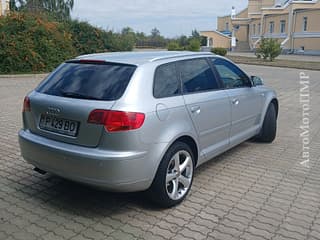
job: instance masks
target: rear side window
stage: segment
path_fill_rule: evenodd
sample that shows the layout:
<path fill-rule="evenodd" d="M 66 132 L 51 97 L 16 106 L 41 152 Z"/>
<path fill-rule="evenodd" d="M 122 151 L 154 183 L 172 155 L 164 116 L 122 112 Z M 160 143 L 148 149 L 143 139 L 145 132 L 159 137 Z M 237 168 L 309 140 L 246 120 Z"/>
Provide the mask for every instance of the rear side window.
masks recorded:
<path fill-rule="evenodd" d="M 215 77 L 211 68 L 206 60 L 207 59 L 194 59 L 190 60 L 187 60 L 179 62 L 179 66 L 180 74 L 183 85 L 183 93 L 191 93 L 205 91 L 218 89 L 219 85 Z"/>
<path fill-rule="evenodd" d="M 135 66 L 118 64 L 108 64 L 78 63 L 74 62 L 72 63 L 64 63 L 42 83 L 41 83 L 37 89 L 38 92 L 50 95 L 60 96 L 73 98 L 86 99 L 103 100 L 110 101 L 119 99 L 123 94 L 136 68 Z"/>
<path fill-rule="evenodd" d="M 153 94 L 155 98 L 162 98 L 174 96 L 178 95 L 181 93 L 180 88 L 180 81 L 177 76 L 176 66 L 175 63 L 170 63 L 168 64 L 162 65 L 157 68 L 155 73 Z"/>

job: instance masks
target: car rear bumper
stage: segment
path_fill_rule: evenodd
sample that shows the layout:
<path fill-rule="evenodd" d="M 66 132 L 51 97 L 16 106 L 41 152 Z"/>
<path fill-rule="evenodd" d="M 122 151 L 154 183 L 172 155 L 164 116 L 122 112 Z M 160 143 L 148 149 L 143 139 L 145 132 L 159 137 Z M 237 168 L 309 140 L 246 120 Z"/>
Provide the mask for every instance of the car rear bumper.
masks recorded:
<path fill-rule="evenodd" d="M 39 168 L 46 171 L 71 180 L 91 185 L 108 190 L 128 192 L 145 190 L 151 185 L 155 171 L 157 167 L 156 162 L 150 161 L 147 151 L 135 152 L 123 152 L 104 150 L 97 148 L 89 148 L 55 141 L 34 134 L 27 130 L 21 130 L 19 133 L 19 140 L 21 153 L 26 161 Z"/>

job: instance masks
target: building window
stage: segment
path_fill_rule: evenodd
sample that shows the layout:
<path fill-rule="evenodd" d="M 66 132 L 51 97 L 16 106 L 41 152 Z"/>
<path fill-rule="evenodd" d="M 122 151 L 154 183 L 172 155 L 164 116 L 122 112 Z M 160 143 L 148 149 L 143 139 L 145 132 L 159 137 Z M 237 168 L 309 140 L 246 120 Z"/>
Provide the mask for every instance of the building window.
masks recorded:
<path fill-rule="evenodd" d="M 307 31 L 308 22 L 308 18 L 307 17 L 303 17 L 303 31 Z"/>
<path fill-rule="evenodd" d="M 230 23 L 226 22 L 225 30 L 228 31 L 229 31 L 229 24 Z"/>
<path fill-rule="evenodd" d="M 285 20 L 281 20 L 280 23 L 280 33 L 285 33 L 286 31 L 286 21 Z"/>
<path fill-rule="evenodd" d="M 269 31 L 270 33 L 274 33 L 274 22 L 273 21 L 269 23 Z"/>
<path fill-rule="evenodd" d="M 253 24 L 252 27 L 252 35 L 254 35 L 255 37 L 256 33 L 256 24 Z"/>
<path fill-rule="evenodd" d="M 261 35 L 261 24 L 259 22 L 258 27 L 258 34 Z"/>

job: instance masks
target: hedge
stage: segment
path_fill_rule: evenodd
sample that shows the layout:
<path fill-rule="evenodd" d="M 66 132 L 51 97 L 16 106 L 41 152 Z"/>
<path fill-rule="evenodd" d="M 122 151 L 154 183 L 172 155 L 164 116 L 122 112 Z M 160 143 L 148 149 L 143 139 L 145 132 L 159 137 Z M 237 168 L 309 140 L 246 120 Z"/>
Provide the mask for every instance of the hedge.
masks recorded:
<path fill-rule="evenodd" d="M 50 72 L 62 62 L 78 55 L 85 54 L 109 51 L 131 51 L 134 45 L 134 39 L 130 36 L 120 34 L 94 27 L 87 23 L 73 20 L 62 22 L 57 22 L 46 15 L 40 14 L 36 15 L 22 12 L 23 13 L 12 13 L 4 17 L 0 17 L 0 73 L 20 73 L 43 72 Z"/>

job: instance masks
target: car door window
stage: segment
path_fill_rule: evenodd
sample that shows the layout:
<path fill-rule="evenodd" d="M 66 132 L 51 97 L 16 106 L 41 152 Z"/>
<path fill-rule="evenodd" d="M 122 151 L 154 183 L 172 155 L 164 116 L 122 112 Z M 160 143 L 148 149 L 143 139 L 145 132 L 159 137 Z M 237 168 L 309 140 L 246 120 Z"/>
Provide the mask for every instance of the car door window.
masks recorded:
<path fill-rule="evenodd" d="M 190 60 L 186 60 L 179 62 L 179 67 L 183 88 L 183 93 L 191 93 L 205 91 L 218 89 L 219 85 L 215 77 L 211 68 L 206 59 L 192 59 Z"/>
<path fill-rule="evenodd" d="M 250 80 L 246 74 L 242 71 L 235 65 L 230 62 L 223 59 L 213 59 L 212 61 L 221 79 L 224 84 L 225 88 L 236 88 L 249 87 L 250 85 Z"/>
<path fill-rule="evenodd" d="M 174 96 L 178 95 L 182 92 L 180 91 L 181 87 L 180 81 L 178 78 L 175 63 L 170 63 L 168 64 L 162 65 L 157 68 L 155 73 L 153 94 L 155 98 L 162 98 Z"/>

